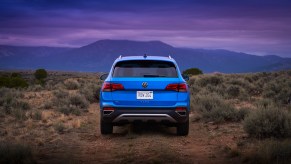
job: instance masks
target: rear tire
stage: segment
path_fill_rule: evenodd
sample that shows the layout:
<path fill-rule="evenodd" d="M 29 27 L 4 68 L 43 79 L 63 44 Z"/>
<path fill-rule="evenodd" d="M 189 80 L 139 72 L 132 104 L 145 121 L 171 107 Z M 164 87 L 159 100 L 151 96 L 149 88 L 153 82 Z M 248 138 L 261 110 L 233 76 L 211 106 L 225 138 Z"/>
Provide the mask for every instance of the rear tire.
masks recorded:
<path fill-rule="evenodd" d="M 112 134 L 113 132 L 113 127 L 112 123 L 108 123 L 104 122 L 101 118 L 100 120 L 100 126 L 101 134 Z"/>
<path fill-rule="evenodd" d="M 187 136 L 189 132 L 189 119 L 184 123 L 179 123 L 177 126 L 177 135 L 180 136 Z"/>

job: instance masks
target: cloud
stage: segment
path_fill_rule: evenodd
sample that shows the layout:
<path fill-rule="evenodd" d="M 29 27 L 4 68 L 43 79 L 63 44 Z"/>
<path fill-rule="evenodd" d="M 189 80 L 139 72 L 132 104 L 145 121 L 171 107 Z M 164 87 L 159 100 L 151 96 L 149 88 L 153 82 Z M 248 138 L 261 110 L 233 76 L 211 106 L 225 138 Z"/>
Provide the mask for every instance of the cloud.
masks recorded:
<path fill-rule="evenodd" d="M 263 1 L 259 0 L 246 0 L 242 1 L 220 0 L 211 0 L 207 1 L 201 0 L 182 0 L 178 1 L 174 0 L 115 0 L 97 1 L 89 0 L 85 1 L 73 0 L 13 0 L 3 2 L 0 7 L 0 44 L 27 45 L 70 46 L 76 47 L 85 45 L 100 39 L 122 39 L 145 40 L 160 40 L 175 46 L 198 48 L 227 49 L 248 52 L 254 52 L 258 54 L 276 54 L 286 56 L 291 56 L 291 28 L 291 1 L 283 0 L 278 1 L 268 0 Z"/>

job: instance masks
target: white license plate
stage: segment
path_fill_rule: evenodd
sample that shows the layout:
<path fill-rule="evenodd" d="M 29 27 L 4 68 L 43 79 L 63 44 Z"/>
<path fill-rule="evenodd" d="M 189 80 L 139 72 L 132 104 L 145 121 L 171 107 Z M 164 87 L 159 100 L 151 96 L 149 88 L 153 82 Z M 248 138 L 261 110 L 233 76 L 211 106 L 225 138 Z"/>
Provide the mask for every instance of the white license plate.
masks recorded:
<path fill-rule="evenodd" d="M 153 99 L 153 91 L 137 91 L 137 99 Z"/>

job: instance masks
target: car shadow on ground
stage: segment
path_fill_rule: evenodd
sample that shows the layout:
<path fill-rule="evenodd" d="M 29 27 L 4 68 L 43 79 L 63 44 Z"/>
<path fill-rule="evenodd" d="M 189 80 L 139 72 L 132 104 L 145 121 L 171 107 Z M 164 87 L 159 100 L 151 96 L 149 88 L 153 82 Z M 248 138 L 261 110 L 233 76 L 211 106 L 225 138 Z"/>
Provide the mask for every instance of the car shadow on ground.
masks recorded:
<path fill-rule="evenodd" d="M 120 137 L 125 136 L 131 134 L 148 136 L 146 135 L 154 135 L 172 137 L 170 136 L 175 137 L 176 135 L 176 129 L 175 127 L 171 127 L 160 124 L 154 123 L 133 123 L 135 124 L 130 124 L 122 126 L 114 126 L 114 130 L 112 136 L 116 137 Z"/>

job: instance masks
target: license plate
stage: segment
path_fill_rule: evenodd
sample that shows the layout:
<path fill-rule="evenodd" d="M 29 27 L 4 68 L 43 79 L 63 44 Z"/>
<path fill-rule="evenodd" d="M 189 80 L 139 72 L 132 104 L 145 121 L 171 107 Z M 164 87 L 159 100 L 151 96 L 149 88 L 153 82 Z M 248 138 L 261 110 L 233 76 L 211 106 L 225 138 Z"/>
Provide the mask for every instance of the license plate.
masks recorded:
<path fill-rule="evenodd" d="M 137 99 L 153 99 L 153 91 L 137 91 Z"/>

